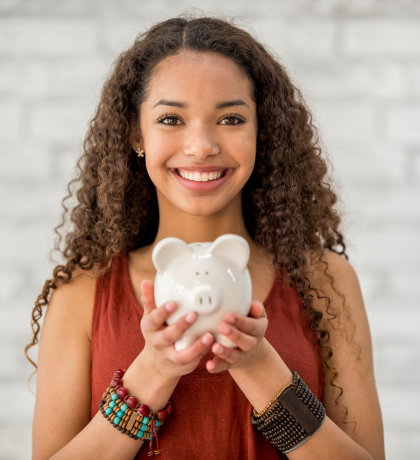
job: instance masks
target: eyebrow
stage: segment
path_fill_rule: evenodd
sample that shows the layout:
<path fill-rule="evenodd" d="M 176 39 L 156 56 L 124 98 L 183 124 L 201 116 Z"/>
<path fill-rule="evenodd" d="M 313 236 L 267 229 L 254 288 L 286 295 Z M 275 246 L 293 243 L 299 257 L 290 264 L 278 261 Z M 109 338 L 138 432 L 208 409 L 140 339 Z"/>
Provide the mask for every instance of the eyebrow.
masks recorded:
<path fill-rule="evenodd" d="M 249 105 L 246 102 L 241 99 L 235 99 L 237 100 L 227 101 L 220 103 L 215 106 L 216 109 L 221 109 L 234 106 L 247 106 L 249 109 Z M 154 108 L 160 105 L 172 106 L 173 107 L 187 108 L 188 104 L 182 102 L 166 100 L 160 100 L 152 107 Z"/>

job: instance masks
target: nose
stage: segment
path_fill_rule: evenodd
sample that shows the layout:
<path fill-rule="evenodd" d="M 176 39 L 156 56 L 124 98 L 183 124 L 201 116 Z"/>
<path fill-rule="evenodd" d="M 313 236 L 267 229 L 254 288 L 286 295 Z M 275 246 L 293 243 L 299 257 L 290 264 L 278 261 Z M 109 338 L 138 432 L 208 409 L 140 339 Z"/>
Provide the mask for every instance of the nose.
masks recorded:
<path fill-rule="evenodd" d="M 216 145 L 216 136 L 204 128 L 197 127 L 190 130 L 188 134 L 188 143 L 185 145 L 184 150 L 185 155 L 189 156 L 193 156 L 199 159 L 205 159 L 208 157 L 214 156 L 219 154 L 219 149 Z"/>
<path fill-rule="evenodd" d="M 200 314 L 208 314 L 213 312 L 220 307 L 222 299 L 221 293 L 219 289 L 215 287 L 208 285 L 200 285 L 195 288 L 192 292 L 192 300 L 193 310 Z"/>

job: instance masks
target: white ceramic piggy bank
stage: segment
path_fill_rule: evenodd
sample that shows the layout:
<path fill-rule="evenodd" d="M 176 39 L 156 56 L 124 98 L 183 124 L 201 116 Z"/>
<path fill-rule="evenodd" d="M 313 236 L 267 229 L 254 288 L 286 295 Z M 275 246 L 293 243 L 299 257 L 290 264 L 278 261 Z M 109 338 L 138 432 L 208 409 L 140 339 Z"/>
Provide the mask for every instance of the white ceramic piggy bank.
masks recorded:
<path fill-rule="evenodd" d="M 179 238 L 169 237 L 164 239 L 157 243 L 152 252 L 152 260 L 157 271 L 154 286 L 155 305 L 160 306 L 168 301 L 174 301 L 177 305 L 177 310 L 166 320 L 169 325 L 174 323 L 182 316 L 191 311 L 197 312 L 198 316 L 197 320 L 175 344 L 176 351 L 185 349 L 204 333 L 209 332 L 213 334 L 216 341 L 227 347 L 236 347 L 233 343 L 217 331 L 218 326 L 227 312 L 248 315 L 251 306 L 252 288 L 251 278 L 247 266 L 250 254 L 249 245 L 245 239 L 235 234 L 226 234 L 219 237 L 213 242 L 200 242 L 187 244 Z"/>

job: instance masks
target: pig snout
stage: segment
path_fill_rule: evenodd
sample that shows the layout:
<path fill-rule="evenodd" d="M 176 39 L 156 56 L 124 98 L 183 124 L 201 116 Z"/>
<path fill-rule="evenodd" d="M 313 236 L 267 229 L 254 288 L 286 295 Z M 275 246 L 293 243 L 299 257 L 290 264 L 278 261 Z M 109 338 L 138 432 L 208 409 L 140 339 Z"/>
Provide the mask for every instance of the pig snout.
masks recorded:
<path fill-rule="evenodd" d="M 193 309 L 199 314 L 207 314 L 212 312 L 216 310 L 221 305 L 222 299 L 221 293 L 219 289 L 208 285 L 200 285 L 193 289 L 192 295 L 192 299 Z"/>

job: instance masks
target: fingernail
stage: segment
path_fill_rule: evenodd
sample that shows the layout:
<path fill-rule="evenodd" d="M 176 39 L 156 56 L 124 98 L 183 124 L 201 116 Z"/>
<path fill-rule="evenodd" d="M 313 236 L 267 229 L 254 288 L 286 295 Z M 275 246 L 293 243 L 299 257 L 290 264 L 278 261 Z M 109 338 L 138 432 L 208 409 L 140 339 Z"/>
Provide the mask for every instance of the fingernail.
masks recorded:
<path fill-rule="evenodd" d="M 236 319 L 233 315 L 230 315 L 226 317 L 225 320 L 226 321 L 232 324 L 234 324 Z"/>
<path fill-rule="evenodd" d="M 192 323 L 195 321 L 196 317 L 195 313 L 194 312 L 190 312 L 186 317 L 186 321 L 191 324 Z"/>
<path fill-rule="evenodd" d="M 219 353 L 223 353 L 224 351 L 224 347 L 222 345 L 218 344 L 217 345 L 215 348 L 215 352 Z"/>
<path fill-rule="evenodd" d="M 208 334 L 205 334 L 201 340 L 204 345 L 208 345 L 212 342 L 213 338 L 210 334 L 206 333 Z"/>
<path fill-rule="evenodd" d="M 165 306 L 166 311 L 170 312 L 173 311 L 174 311 L 175 307 L 176 306 L 172 303 L 167 303 Z"/>
<path fill-rule="evenodd" d="M 225 334 L 230 332 L 230 330 L 231 330 L 229 326 L 224 324 L 221 324 L 220 328 L 219 329 L 221 332 Z"/>

